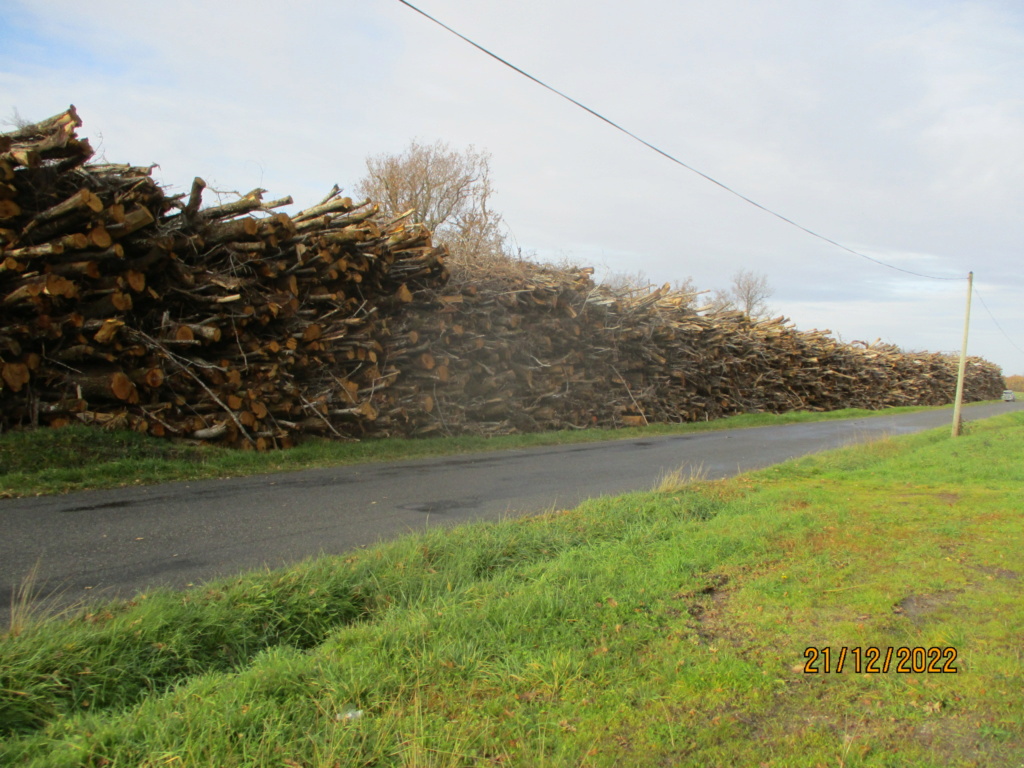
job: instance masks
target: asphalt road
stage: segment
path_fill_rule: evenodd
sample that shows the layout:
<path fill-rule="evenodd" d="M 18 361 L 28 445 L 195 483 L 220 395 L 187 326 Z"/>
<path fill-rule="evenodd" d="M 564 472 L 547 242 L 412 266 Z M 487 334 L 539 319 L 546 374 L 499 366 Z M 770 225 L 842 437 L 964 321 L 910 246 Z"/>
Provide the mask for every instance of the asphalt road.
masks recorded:
<path fill-rule="evenodd" d="M 260 567 L 285 565 L 319 553 L 337 554 L 432 525 L 448 525 L 574 506 L 588 497 L 651 489 L 664 474 L 682 466 L 702 468 L 710 478 L 719 478 L 857 441 L 918 431 L 951 423 L 951 408 L 912 414 L 498 452 L 382 464 L 373 464 L 219 480 L 210 480 L 0 501 L 0 627 L 7 627 L 12 592 L 38 561 L 36 584 L 40 596 L 57 593 L 50 605 L 132 594 L 157 586 L 179 587 Z M 964 419 L 973 420 L 1024 408 L 1024 402 L 965 406 Z"/>

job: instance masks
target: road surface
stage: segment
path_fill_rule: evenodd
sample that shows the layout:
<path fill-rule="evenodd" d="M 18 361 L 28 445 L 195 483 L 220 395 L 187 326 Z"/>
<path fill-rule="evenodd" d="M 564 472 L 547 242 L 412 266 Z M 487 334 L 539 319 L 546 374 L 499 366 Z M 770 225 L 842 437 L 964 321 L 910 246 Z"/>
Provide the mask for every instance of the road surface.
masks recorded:
<path fill-rule="evenodd" d="M 663 475 L 682 466 L 699 467 L 711 478 L 719 478 L 856 441 L 912 432 L 951 423 L 951 408 L 910 414 L 486 453 L 381 464 L 371 464 L 219 480 L 208 480 L 0 501 L 0 627 L 7 627 L 13 590 L 38 561 L 36 585 L 40 595 L 59 593 L 52 605 L 116 596 L 126 597 L 155 586 L 179 587 L 264 566 L 277 567 L 322 553 L 337 554 L 432 525 L 446 525 L 574 506 L 588 497 L 651 489 Z M 1024 407 L 1022 402 L 965 406 L 964 420 L 983 418 Z"/>

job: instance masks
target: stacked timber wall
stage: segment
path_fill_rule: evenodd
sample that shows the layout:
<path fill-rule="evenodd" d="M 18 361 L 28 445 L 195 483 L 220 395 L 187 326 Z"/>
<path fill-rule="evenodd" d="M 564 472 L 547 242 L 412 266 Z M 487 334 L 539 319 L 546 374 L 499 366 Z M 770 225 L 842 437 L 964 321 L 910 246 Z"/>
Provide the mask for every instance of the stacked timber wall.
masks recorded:
<path fill-rule="evenodd" d="M 691 297 L 664 289 L 637 296 L 625 296 L 594 285 L 587 270 L 552 269 L 524 263 L 462 269 L 458 285 L 424 288 L 405 310 L 386 349 L 401 356 L 403 374 L 388 391 L 389 405 L 404 407 L 406 423 L 400 429 L 418 434 L 469 432 L 492 433 L 595 426 L 607 427 L 704 420 L 744 412 L 822 411 L 853 407 L 875 409 L 903 405 L 940 405 L 953 402 L 959 361 L 953 356 L 931 353 L 905 353 L 888 344 L 840 343 L 826 331 L 799 331 L 783 317 L 753 321 L 739 312 L 705 315 L 689 307 Z M 969 358 L 964 398 L 970 401 L 998 398 L 1003 386 L 1001 369 L 981 358 Z"/>
<path fill-rule="evenodd" d="M 463 266 L 450 282 L 443 249 L 432 247 L 429 231 L 404 219 L 385 219 L 370 202 L 356 203 L 333 190 L 319 204 L 293 215 L 280 212 L 292 199 L 264 201 L 262 189 L 231 202 L 203 207 L 201 178 L 187 194 L 171 196 L 151 180 L 149 168 L 88 163 L 93 150 L 75 133 L 81 122 L 74 109 L 0 138 L 0 428 L 77 422 L 260 449 L 289 446 L 303 433 L 331 436 L 454 434 L 704 420 L 738 412 L 949 403 L 953 395 L 957 363 L 946 355 L 901 353 L 890 347 L 839 343 L 825 332 L 799 332 L 782 318 L 754 323 L 738 313 L 706 315 L 688 308 L 687 297 L 661 290 L 636 297 L 595 286 L 588 270 L 556 269 L 507 260 Z M 968 367 L 967 400 L 997 398 L 1003 386 L 1000 370 L 984 360 L 972 359 Z"/>

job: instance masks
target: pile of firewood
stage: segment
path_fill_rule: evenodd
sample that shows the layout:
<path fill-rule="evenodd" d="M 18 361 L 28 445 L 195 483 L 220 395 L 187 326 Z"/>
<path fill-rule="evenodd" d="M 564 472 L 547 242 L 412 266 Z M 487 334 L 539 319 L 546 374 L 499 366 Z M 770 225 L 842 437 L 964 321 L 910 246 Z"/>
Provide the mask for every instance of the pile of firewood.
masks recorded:
<path fill-rule="evenodd" d="M 292 217 L 274 210 L 292 202 L 290 198 L 264 202 L 261 189 L 222 205 L 202 207 L 203 180 L 196 178 L 189 195 L 170 197 L 150 177 L 151 168 L 86 163 L 92 153 L 88 141 L 75 137 L 80 121 L 73 107 L 63 114 L 0 137 L 0 398 L 4 427 L 29 424 L 58 426 L 74 421 L 260 448 L 289 445 L 297 433 L 357 435 L 375 418 L 374 395 L 388 382 L 378 363 L 391 307 L 411 301 L 414 289 L 444 280 L 443 251 L 433 248 L 426 228 L 380 219 L 376 207 L 332 193 L 320 203 Z"/>
<path fill-rule="evenodd" d="M 151 168 L 87 163 L 93 150 L 75 134 L 80 121 L 73 107 L 55 118 L 0 136 L 0 428 L 82 423 L 261 449 L 290 446 L 303 433 L 339 437 L 503 432 L 704 420 L 741 412 L 950 403 L 955 391 L 956 360 L 939 354 L 905 354 L 889 346 L 839 343 L 826 332 L 800 332 L 782 318 L 754 322 L 740 313 L 712 314 L 692 308 L 692 297 L 662 289 L 629 295 L 595 285 L 588 270 L 557 269 L 505 259 L 463 267 L 458 281 L 449 282 L 443 249 L 432 247 L 430 231 L 403 218 L 385 219 L 369 201 L 357 204 L 334 189 L 321 203 L 291 216 L 279 211 L 292 199 L 264 201 L 262 189 L 230 202 L 203 207 L 204 182 L 197 178 L 188 194 L 169 195 L 151 179 Z M 972 357 L 965 392 L 966 400 L 997 398 L 1004 385 L 998 367 Z"/>
<path fill-rule="evenodd" d="M 874 409 L 902 405 L 942 405 L 953 401 L 959 360 L 944 354 L 904 353 L 889 344 L 840 343 L 826 331 L 799 332 L 785 317 L 754 321 L 740 312 L 712 313 L 693 307 L 694 296 L 662 289 L 635 294 L 615 292 L 593 283 L 589 270 L 552 269 L 520 261 L 501 272 L 492 264 L 466 268 L 462 286 L 449 285 L 421 291 L 399 320 L 385 352 L 403 372 L 386 394 L 402 419 L 400 430 L 418 434 L 473 432 L 489 434 L 563 428 L 638 426 L 655 423 L 695 421 L 748 412 L 821 411 L 852 407 Z M 965 400 L 997 399 L 1003 387 L 1001 369 L 979 358 L 968 359 Z"/>

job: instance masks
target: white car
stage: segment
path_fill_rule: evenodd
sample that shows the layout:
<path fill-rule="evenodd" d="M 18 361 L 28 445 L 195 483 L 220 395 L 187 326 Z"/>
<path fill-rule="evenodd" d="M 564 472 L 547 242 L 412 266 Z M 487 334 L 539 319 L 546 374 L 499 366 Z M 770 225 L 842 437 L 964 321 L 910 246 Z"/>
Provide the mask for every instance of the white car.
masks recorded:
<path fill-rule="evenodd" d="M 1002 394 L 1002 401 L 1013 402 L 1015 401 L 1015 393 L 1011 390 L 1004 390 Z"/>

